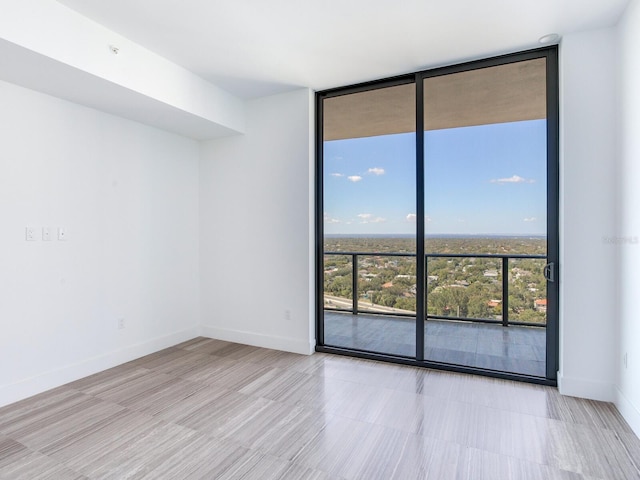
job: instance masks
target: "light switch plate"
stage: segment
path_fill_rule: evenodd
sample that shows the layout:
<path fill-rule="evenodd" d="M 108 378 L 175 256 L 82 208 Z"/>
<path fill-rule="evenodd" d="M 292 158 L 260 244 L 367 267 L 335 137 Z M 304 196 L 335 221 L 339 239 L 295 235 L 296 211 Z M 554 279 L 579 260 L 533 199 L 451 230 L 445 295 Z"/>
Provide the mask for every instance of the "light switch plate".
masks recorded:
<path fill-rule="evenodd" d="M 65 228 L 63 227 L 59 227 L 58 230 L 58 239 L 59 241 L 63 241 L 67 239 L 67 232 Z"/>
<path fill-rule="evenodd" d="M 26 227 L 25 232 L 25 237 L 26 241 L 35 241 L 36 239 L 36 229 L 33 227 Z"/>
<path fill-rule="evenodd" d="M 53 238 L 53 228 L 51 227 L 43 227 L 42 230 L 42 240 L 45 241 L 51 241 Z"/>

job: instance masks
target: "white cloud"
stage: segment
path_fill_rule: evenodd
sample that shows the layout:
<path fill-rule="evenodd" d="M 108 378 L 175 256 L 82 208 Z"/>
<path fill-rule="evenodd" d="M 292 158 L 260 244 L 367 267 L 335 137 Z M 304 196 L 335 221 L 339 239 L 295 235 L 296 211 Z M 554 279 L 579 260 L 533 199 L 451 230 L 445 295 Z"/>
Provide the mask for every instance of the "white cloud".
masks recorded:
<path fill-rule="evenodd" d="M 343 223 L 340 220 L 332 217 L 328 214 L 326 213 L 325 212 L 323 217 L 324 219 L 324 223 L 329 224 Z"/>
<path fill-rule="evenodd" d="M 377 176 L 382 175 L 386 172 L 385 171 L 383 168 L 375 167 L 374 168 L 370 168 L 368 169 L 368 173 L 373 174 Z"/>
<path fill-rule="evenodd" d="M 535 217 L 528 217 L 523 219 L 524 222 L 533 222 L 537 221 L 537 218 Z"/>
<path fill-rule="evenodd" d="M 411 213 L 406 216 L 406 221 L 409 222 L 415 222 L 417 218 L 417 215 L 413 213 Z M 427 222 L 427 223 L 432 221 L 431 217 L 427 216 L 425 216 L 425 222 Z"/>
<path fill-rule="evenodd" d="M 376 217 L 372 214 L 368 213 L 363 213 L 356 216 L 363 220 L 359 223 L 363 224 L 378 223 L 381 223 L 386 222 L 386 219 L 382 217 Z"/>
<path fill-rule="evenodd" d="M 362 177 L 357 175 L 355 175 L 347 177 L 351 182 L 358 182 L 362 180 Z"/>
<path fill-rule="evenodd" d="M 334 177 L 344 177 L 344 174 L 340 173 L 331 173 L 330 175 Z"/>
<path fill-rule="evenodd" d="M 519 175 L 514 175 L 511 177 L 505 178 L 493 179 L 492 178 L 491 183 L 498 183 L 502 184 L 509 183 L 533 183 L 536 181 L 532 179 L 528 179 L 518 176 Z"/>

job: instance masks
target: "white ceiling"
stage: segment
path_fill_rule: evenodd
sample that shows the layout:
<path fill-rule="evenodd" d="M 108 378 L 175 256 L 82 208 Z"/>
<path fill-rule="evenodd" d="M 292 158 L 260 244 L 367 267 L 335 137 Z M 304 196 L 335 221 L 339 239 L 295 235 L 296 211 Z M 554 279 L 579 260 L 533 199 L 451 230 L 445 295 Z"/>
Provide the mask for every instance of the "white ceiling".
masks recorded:
<path fill-rule="evenodd" d="M 537 38 L 549 33 L 565 34 L 615 25 L 629 0 L 328 0 L 311 2 L 304 0 L 58 0 L 63 4 L 240 97 L 252 98 L 303 87 L 320 90 L 538 46 Z"/>

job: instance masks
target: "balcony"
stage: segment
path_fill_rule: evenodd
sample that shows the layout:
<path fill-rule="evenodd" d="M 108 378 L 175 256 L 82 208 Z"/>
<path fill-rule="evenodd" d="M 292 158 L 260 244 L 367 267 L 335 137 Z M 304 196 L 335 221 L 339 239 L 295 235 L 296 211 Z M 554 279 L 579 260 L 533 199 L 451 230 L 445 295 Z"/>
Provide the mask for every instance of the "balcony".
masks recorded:
<path fill-rule="evenodd" d="M 547 257 L 543 255 L 491 254 L 434 254 L 426 254 L 427 276 L 425 283 L 426 314 L 425 319 L 424 360 L 540 377 L 545 377 L 546 353 L 546 296 L 536 275 L 542 272 Z M 350 252 L 325 252 L 325 279 L 324 314 L 324 345 L 413 358 L 416 353 L 415 298 L 416 291 L 410 265 L 415 265 L 415 254 L 406 253 Z M 372 287 L 374 278 L 386 269 L 406 272 L 395 276 L 398 284 L 404 287 L 395 289 L 396 301 L 389 305 L 394 298 L 385 292 L 392 290 L 393 281 L 389 281 L 389 272 Z M 326 291 L 335 287 L 337 275 L 340 285 L 350 287 L 337 292 Z M 464 280 L 464 272 L 475 272 L 474 282 Z M 436 267 L 450 272 L 445 279 L 437 275 Z M 468 291 L 474 285 L 473 305 L 470 305 Z"/>

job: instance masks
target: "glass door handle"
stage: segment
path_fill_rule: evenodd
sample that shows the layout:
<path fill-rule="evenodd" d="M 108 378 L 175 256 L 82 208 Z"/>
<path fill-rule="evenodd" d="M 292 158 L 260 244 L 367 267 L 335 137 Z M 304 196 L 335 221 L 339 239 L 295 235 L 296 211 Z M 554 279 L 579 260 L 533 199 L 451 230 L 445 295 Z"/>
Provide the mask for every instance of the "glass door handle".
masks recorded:
<path fill-rule="evenodd" d="M 545 279 L 550 282 L 555 282 L 555 263 L 551 262 L 545 265 L 543 272 Z"/>

